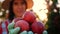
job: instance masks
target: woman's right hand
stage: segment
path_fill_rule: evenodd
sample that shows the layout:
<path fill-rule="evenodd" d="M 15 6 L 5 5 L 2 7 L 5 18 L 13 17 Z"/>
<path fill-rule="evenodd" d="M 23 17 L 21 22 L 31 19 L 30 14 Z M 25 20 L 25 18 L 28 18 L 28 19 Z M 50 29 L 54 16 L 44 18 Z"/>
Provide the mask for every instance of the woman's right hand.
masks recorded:
<path fill-rule="evenodd" d="M 21 29 L 20 29 L 20 27 L 16 27 L 16 28 L 14 28 L 15 24 L 14 21 L 12 21 L 13 22 L 8 25 L 8 31 L 9 31 L 9 34 L 18 34 L 19 33 L 19 34 L 33 34 L 33 32 L 32 31 L 23 31 L 23 32 L 20 32 Z M 20 32 L 20 33 L 19 33 Z"/>
<path fill-rule="evenodd" d="M 9 34 L 16 34 L 20 31 L 20 27 L 18 27 L 14 28 L 14 24 L 16 24 L 12 22 L 12 23 L 9 24 L 8 27 Z"/>
<path fill-rule="evenodd" d="M 10 34 L 18 34 L 20 30 L 20 28 L 18 27 L 15 28 L 10 30 L 9 33 Z"/>

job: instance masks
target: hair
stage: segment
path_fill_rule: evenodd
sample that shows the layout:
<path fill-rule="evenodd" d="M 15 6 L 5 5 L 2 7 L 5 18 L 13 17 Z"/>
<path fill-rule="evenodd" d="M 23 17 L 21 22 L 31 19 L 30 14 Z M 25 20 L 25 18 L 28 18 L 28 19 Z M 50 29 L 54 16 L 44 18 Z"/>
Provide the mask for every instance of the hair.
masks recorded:
<path fill-rule="evenodd" d="M 13 11 L 13 4 L 14 0 L 12 0 L 9 5 L 9 15 L 8 19 L 12 21 L 13 20 L 15 15 Z M 26 0 L 23 0 L 26 6 L 26 10 L 27 8 L 27 4 Z"/>

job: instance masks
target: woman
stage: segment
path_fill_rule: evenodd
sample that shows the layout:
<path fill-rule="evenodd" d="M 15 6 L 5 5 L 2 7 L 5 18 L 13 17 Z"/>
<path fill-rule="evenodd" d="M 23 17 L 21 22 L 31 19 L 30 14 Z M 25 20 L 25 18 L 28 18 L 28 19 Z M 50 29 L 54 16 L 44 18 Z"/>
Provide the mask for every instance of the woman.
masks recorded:
<path fill-rule="evenodd" d="M 22 15 L 25 13 L 26 9 L 31 7 L 32 5 L 32 3 L 30 7 L 26 7 L 29 6 L 27 4 L 27 0 L 11 0 L 9 6 L 9 16 L 7 21 L 4 22 L 6 23 L 2 23 L 2 28 L 1 26 L 2 30 L 1 29 L 2 33 L 1 31 L 0 33 L 4 34 L 8 34 L 8 32 L 7 27 L 10 22 L 15 18 L 22 18 Z M 30 1 L 31 1 L 32 0 L 30 0 Z M 4 4 L 4 6 L 5 6 L 5 5 Z M 6 26 L 5 27 L 5 25 L 6 25 Z"/>
<path fill-rule="evenodd" d="M 14 1 L 15 0 L 11 1 L 9 11 L 9 20 L 11 20 L 15 18 L 22 18 L 22 16 L 26 10 L 27 8 L 27 4 L 25 0 L 24 1 L 20 0 L 16 0 Z"/>

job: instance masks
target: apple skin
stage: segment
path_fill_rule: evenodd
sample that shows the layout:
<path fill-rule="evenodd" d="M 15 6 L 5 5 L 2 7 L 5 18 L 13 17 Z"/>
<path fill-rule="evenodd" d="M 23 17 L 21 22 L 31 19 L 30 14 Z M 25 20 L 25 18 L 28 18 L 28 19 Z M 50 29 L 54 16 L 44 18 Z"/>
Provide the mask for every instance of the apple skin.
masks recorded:
<path fill-rule="evenodd" d="M 12 22 L 16 23 L 18 21 L 23 19 L 18 18 L 14 18 Z"/>
<path fill-rule="evenodd" d="M 35 13 L 31 11 L 29 11 L 25 12 L 25 14 L 23 16 L 23 20 L 25 20 L 30 24 L 31 24 L 35 21 L 36 17 Z"/>
<path fill-rule="evenodd" d="M 29 30 L 29 26 L 28 22 L 27 22 L 24 20 L 20 20 L 15 23 L 15 28 L 18 27 L 19 27 L 22 29 L 20 30 L 21 32 L 26 30 L 27 32 Z"/>
<path fill-rule="evenodd" d="M 44 30 L 44 25 L 39 21 L 35 21 L 31 26 L 33 32 L 38 34 L 42 34 Z"/>

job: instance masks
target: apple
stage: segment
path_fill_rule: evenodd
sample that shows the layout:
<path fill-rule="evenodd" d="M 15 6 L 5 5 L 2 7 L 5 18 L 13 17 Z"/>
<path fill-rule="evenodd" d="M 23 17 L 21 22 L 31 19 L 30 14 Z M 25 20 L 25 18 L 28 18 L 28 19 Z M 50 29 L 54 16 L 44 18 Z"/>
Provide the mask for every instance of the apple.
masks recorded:
<path fill-rule="evenodd" d="M 29 30 L 29 26 L 28 22 L 27 22 L 24 20 L 20 20 L 15 23 L 15 28 L 18 27 L 22 28 L 21 29 L 20 31 L 26 31 L 24 30 L 28 31 Z"/>
<path fill-rule="evenodd" d="M 35 21 L 31 26 L 33 32 L 38 34 L 42 34 L 44 30 L 44 25 L 39 21 Z"/>
<path fill-rule="evenodd" d="M 33 23 L 35 21 L 36 17 L 35 13 L 31 11 L 26 11 L 23 16 L 24 21 L 25 20 L 29 23 Z"/>
<path fill-rule="evenodd" d="M 14 18 L 12 22 L 13 23 L 14 22 L 15 23 L 20 20 L 22 19 L 18 18 Z"/>

